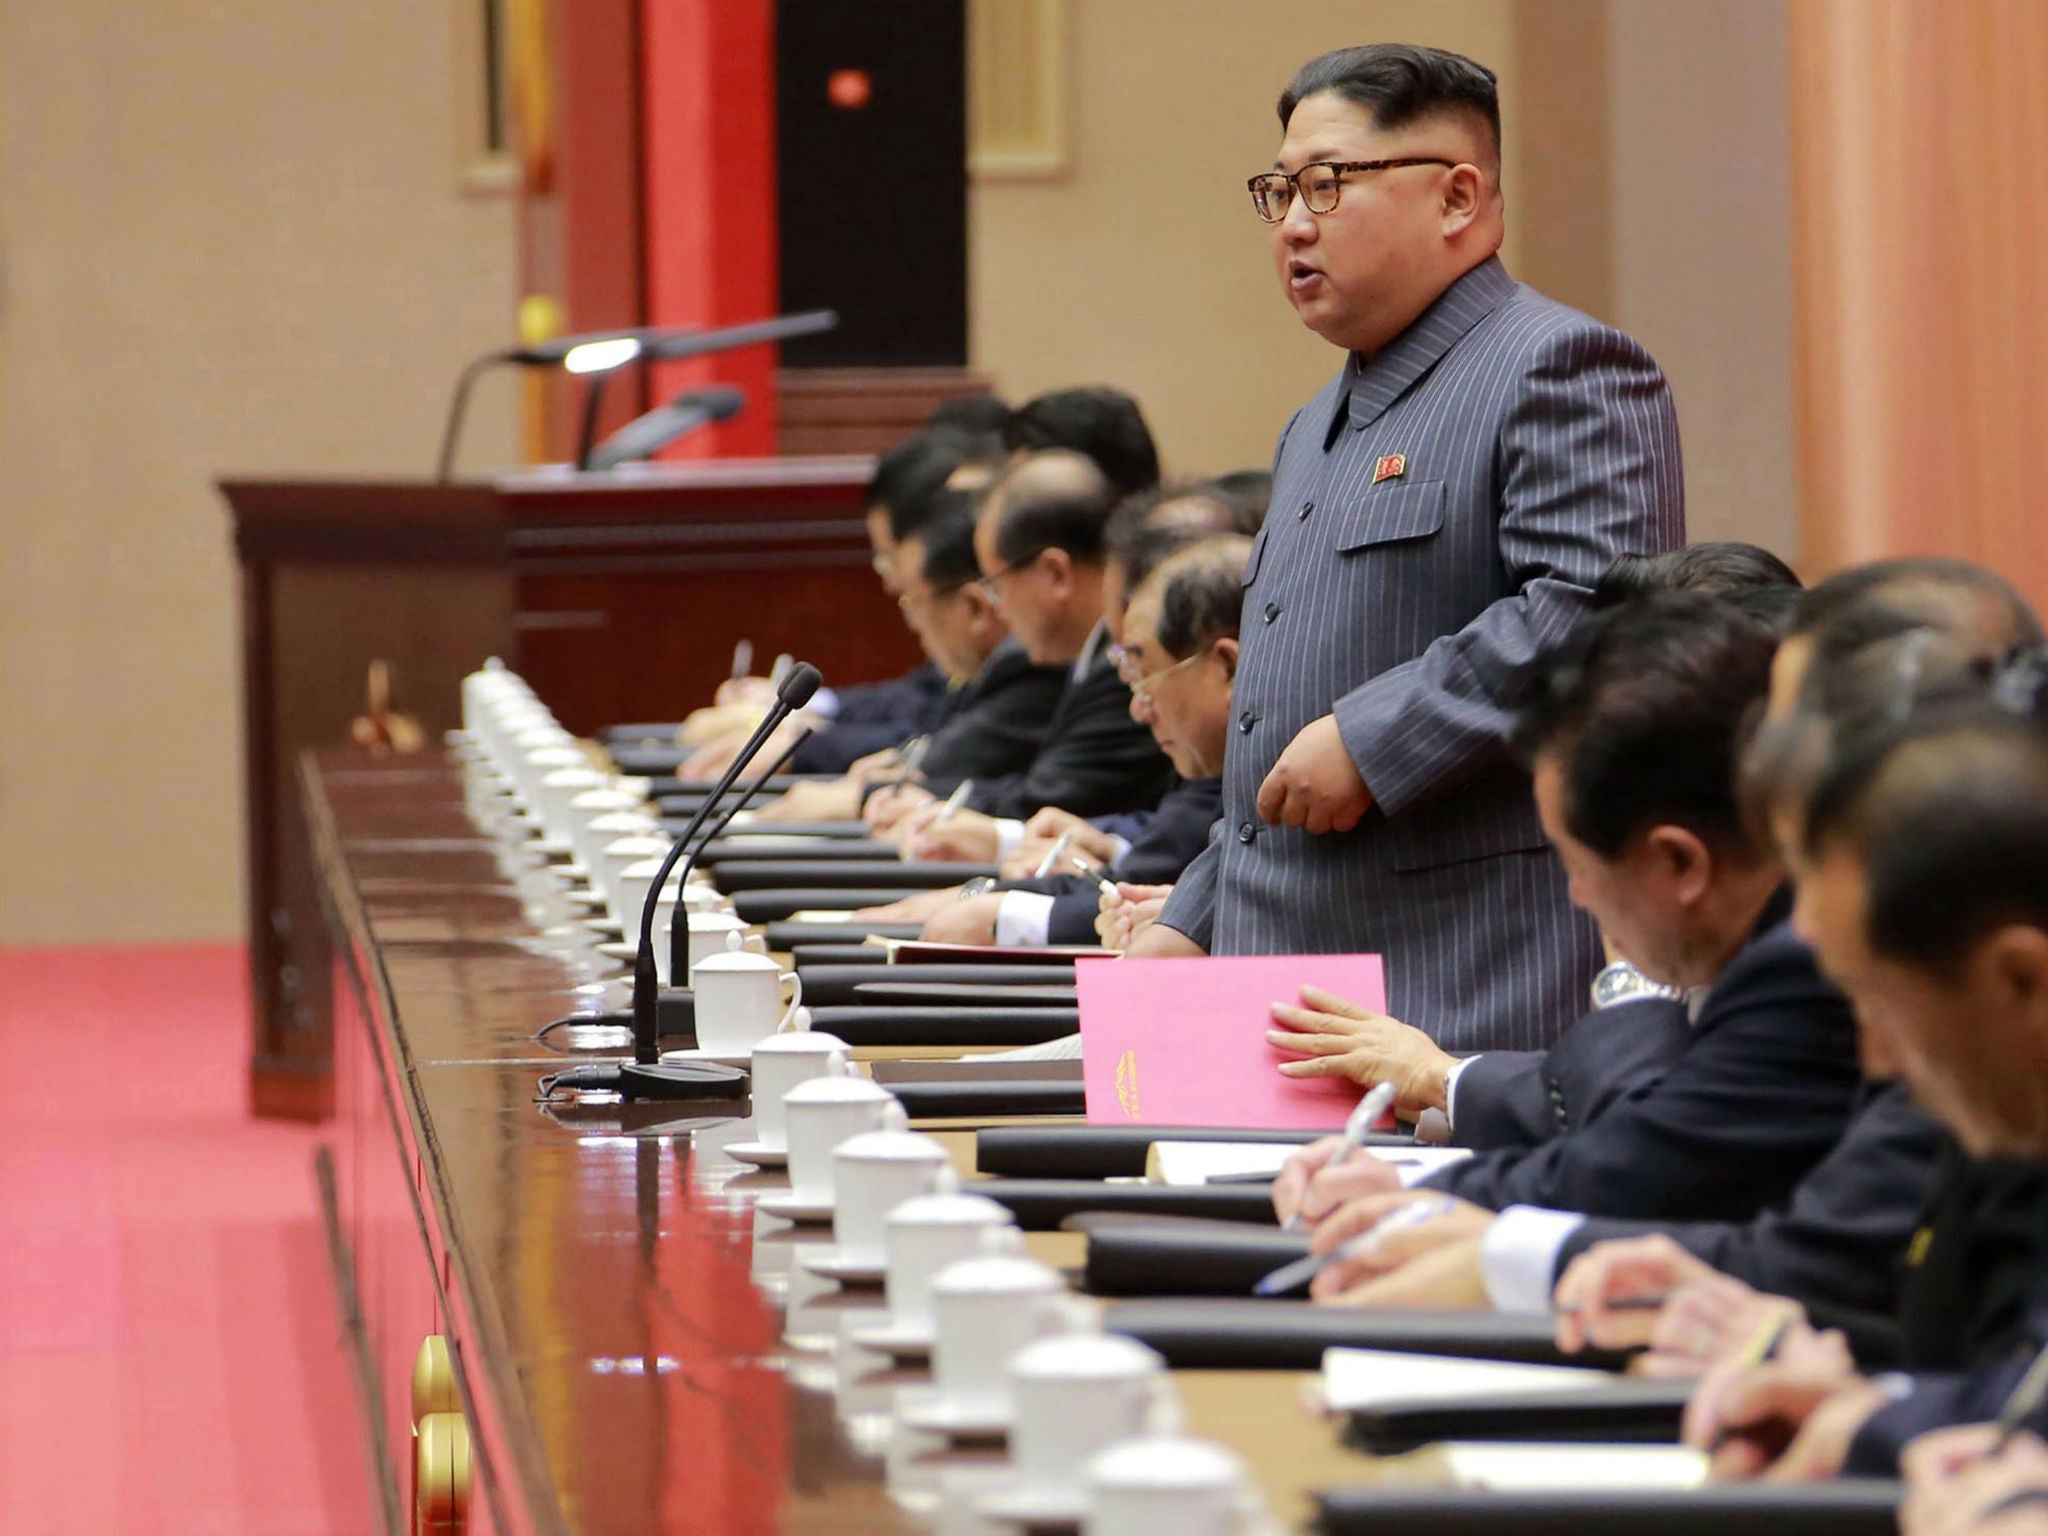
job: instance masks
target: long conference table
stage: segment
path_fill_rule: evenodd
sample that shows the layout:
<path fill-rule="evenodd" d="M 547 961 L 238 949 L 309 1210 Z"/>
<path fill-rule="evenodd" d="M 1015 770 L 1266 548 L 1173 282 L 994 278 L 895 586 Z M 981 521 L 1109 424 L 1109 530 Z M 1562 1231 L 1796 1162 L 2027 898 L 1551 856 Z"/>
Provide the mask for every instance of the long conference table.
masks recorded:
<path fill-rule="evenodd" d="M 323 751 L 301 759 L 301 787 L 336 956 L 337 1134 L 319 1169 L 367 1440 L 386 1529 L 488 1532 L 884 1532 L 933 1530 L 943 1477 L 1001 1461 L 999 1452 L 954 1448 L 891 1421 L 893 1393 L 926 1377 L 837 1342 L 844 1312 L 882 1306 L 879 1292 L 842 1291 L 791 1265 L 797 1245 L 817 1238 L 752 1210 L 755 1195 L 787 1185 L 718 1152 L 748 1129 L 716 1106 L 542 1106 L 535 1081 L 567 1060 L 535 1037 L 543 1025 L 600 997 L 619 999 L 618 969 L 538 857 L 486 834 L 466 811 L 460 769 L 437 754 L 399 759 Z M 1244 1455 L 1279 1525 L 1300 1527 L 1310 1490 L 1370 1480 L 1373 1465 L 1308 1405 L 1301 1372 L 1176 1372 L 1189 1433 L 1222 1441 Z M 1027 1251 L 1065 1270 L 1080 1263 L 1081 1237 L 1031 1233 Z M 971 1176 L 972 1129 L 946 1121 L 917 1127 L 936 1132 Z"/>

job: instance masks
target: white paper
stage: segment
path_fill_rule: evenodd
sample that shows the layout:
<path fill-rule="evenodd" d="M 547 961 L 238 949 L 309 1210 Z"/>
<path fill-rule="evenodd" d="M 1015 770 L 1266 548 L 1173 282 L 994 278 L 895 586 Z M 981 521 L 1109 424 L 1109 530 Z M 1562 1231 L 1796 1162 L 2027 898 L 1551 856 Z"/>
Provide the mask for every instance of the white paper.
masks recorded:
<path fill-rule="evenodd" d="M 1154 1143 L 1148 1158 L 1148 1176 L 1155 1182 L 1178 1186 L 1200 1185 L 1219 1177 L 1277 1176 L 1290 1155 L 1300 1150 L 1299 1144 L 1249 1141 L 1216 1141 L 1194 1142 L 1163 1141 Z M 1386 1161 L 1400 1171 L 1404 1186 L 1471 1155 L 1469 1149 L 1414 1146 L 1365 1147 L 1361 1153 Z"/>
<path fill-rule="evenodd" d="M 1444 1442 L 1433 1449 L 1441 1456 L 1456 1487 L 1513 1492 L 1555 1490 L 1685 1490 L 1700 1486 L 1707 1480 L 1708 1462 L 1704 1453 L 1688 1447 L 1632 1444 Z"/>
<path fill-rule="evenodd" d="M 1054 1061 L 1081 1060 L 1081 1034 L 1076 1033 L 1045 1042 L 1001 1051 L 961 1056 L 956 1060 L 993 1062 L 1008 1061 Z"/>
<path fill-rule="evenodd" d="M 806 909 L 793 912 L 789 920 L 794 923 L 813 924 L 851 924 L 857 920 L 853 909 Z"/>
<path fill-rule="evenodd" d="M 1322 1391 L 1326 1406 L 1336 1412 L 1378 1407 L 1391 1402 L 1448 1401 L 1479 1397 L 1490 1398 L 1587 1388 L 1614 1383 L 1613 1373 L 1589 1368 L 1472 1359 L 1372 1349 L 1332 1348 L 1323 1352 Z"/>

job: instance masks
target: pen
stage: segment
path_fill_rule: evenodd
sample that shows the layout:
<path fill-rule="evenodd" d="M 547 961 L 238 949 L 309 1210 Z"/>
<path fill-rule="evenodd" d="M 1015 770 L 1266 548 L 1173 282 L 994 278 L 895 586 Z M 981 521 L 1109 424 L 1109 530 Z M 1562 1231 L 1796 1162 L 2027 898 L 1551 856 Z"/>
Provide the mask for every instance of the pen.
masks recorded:
<path fill-rule="evenodd" d="M 733 649 L 730 675 L 733 680 L 744 679 L 750 675 L 753 661 L 753 646 L 750 639 L 742 638 L 736 641 Z"/>
<path fill-rule="evenodd" d="M 1635 1312 L 1660 1310 L 1670 1298 L 1669 1292 L 1610 1299 L 1603 1303 L 1603 1310 L 1610 1312 Z M 1560 1315 L 1578 1315 L 1590 1310 L 1589 1304 L 1572 1304 L 1557 1309 Z"/>
<path fill-rule="evenodd" d="M 1364 1137 L 1392 1105 L 1396 1094 L 1395 1085 L 1390 1082 L 1383 1082 L 1376 1085 L 1364 1096 L 1346 1121 L 1338 1145 L 1325 1167 L 1336 1167 L 1349 1159 L 1361 1147 Z M 1282 1227 L 1287 1231 L 1299 1231 L 1301 1226 L 1301 1213 L 1299 1208 Z"/>
<path fill-rule="evenodd" d="M 1093 879 L 1102 893 L 1120 898 L 1120 893 L 1115 883 L 1104 876 L 1098 868 L 1091 865 L 1077 855 L 1070 855 L 1068 861 L 1078 873 L 1087 878 Z"/>
<path fill-rule="evenodd" d="M 1441 1197 L 1429 1197 L 1398 1207 L 1371 1227 L 1324 1254 L 1311 1254 L 1274 1270 L 1254 1284 L 1253 1295 L 1260 1297 L 1271 1297 L 1285 1293 L 1312 1279 L 1324 1269 L 1342 1259 L 1354 1258 L 1365 1252 L 1371 1243 L 1396 1230 L 1425 1222 L 1449 1209 L 1452 1202 Z"/>
<path fill-rule="evenodd" d="M 1787 1329 L 1797 1315 L 1797 1308 L 1788 1305 L 1773 1310 L 1757 1327 L 1746 1342 L 1730 1358 L 1728 1363 L 1732 1372 L 1745 1372 L 1763 1364 L 1775 1353 Z M 1717 1450 L 1733 1435 L 1731 1429 L 1724 1424 L 1716 1427 L 1710 1449 Z"/>
<path fill-rule="evenodd" d="M 1072 828 L 1068 828 L 1058 835 L 1034 871 L 1034 878 L 1043 878 L 1052 872 L 1066 854 L 1073 838 Z"/>
<path fill-rule="evenodd" d="M 2037 1354 L 2001 1409 L 1996 1422 L 1997 1432 L 1989 1454 L 1995 1456 L 2002 1453 L 2026 1420 L 2038 1410 L 2048 1392 L 2048 1346 L 2044 1346 Z"/>
<path fill-rule="evenodd" d="M 973 780 L 965 779 L 960 782 L 943 803 L 932 824 L 934 827 L 943 826 L 962 805 L 971 789 Z"/>

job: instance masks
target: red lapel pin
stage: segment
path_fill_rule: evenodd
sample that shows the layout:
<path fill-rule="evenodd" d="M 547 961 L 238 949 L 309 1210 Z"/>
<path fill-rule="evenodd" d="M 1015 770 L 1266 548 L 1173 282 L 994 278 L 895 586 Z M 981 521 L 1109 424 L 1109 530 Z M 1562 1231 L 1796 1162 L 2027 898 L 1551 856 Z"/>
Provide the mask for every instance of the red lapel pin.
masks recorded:
<path fill-rule="evenodd" d="M 1373 484 L 1404 475 L 1406 467 L 1406 459 L 1405 454 L 1382 455 L 1377 459 L 1372 479 Z"/>

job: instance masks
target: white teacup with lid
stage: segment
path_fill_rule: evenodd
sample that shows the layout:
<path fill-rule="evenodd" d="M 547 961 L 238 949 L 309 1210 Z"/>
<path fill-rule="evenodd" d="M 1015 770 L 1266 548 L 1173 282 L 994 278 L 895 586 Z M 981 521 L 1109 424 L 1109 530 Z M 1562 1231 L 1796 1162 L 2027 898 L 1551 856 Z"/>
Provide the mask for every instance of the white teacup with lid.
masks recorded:
<path fill-rule="evenodd" d="M 608 782 L 608 777 L 594 768 L 578 765 L 553 769 L 542 777 L 539 787 L 539 812 L 545 834 L 570 851 L 575 849 L 574 837 L 578 823 L 572 812 L 572 801 L 588 791 L 602 790 Z"/>
<path fill-rule="evenodd" d="M 791 1021 L 792 1027 L 758 1040 L 751 1051 L 750 1080 L 755 1135 L 749 1148 L 762 1153 L 787 1155 L 787 1142 L 784 1097 L 800 1083 L 819 1077 L 850 1075 L 850 1049 L 840 1037 L 810 1029 L 810 1010 L 799 1007 Z"/>
<path fill-rule="evenodd" d="M 833 1152 L 846 1138 L 881 1127 L 886 1107 L 897 1102 L 892 1094 L 863 1075 L 815 1077 L 790 1089 L 783 1100 L 790 1189 L 787 1196 L 765 1195 L 759 1204 L 771 1213 L 815 1220 L 828 1219 L 835 1192 Z"/>
<path fill-rule="evenodd" d="M 1008 1445 L 1016 1475 L 1014 1485 L 989 1495 L 980 1505 L 990 1514 L 1026 1520 L 1077 1520 L 1087 1504 L 1086 1470 L 1089 1459 L 1109 1446 L 1136 1436 L 1177 1432 L 1180 1426 L 1178 1402 L 1162 1355 L 1133 1339 L 1094 1331 L 1077 1331 L 1032 1341 L 1011 1356 L 1007 1367 L 1014 1410 Z"/>
<path fill-rule="evenodd" d="M 691 886 L 687 895 L 688 908 L 690 975 L 685 984 L 694 987 L 696 969 L 703 960 L 729 952 L 737 942 L 758 955 L 766 953 L 765 938 L 751 933 L 745 920 L 717 905 L 724 899 L 705 887 Z M 707 891 L 707 895 L 699 896 L 698 891 Z"/>
<path fill-rule="evenodd" d="M 933 1338 L 932 1286 L 936 1275 L 955 1262 L 987 1252 L 985 1233 L 1014 1227 L 1014 1218 L 1006 1208 L 987 1197 L 961 1192 L 958 1171 L 949 1165 L 938 1168 L 933 1190 L 897 1205 L 883 1219 L 886 1260 L 885 1294 L 890 1311 L 887 1323 L 854 1338 L 857 1343 L 913 1358 L 929 1352 Z"/>
<path fill-rule="evenodd" d="M 985 1253 L 950 1264 L 932 1280 L 934 1395 L 904 1402 L 901 1417 L 913 1426 L 959 1437 L 1000 1437 L 1010 1425 L 1014 1409 L 1006 1367 L 1011 1355 L 1031 1341 L 1069 1328 L 1066 1285 L 1050 1266 L 1023 1255 L 1021 1234 L 1010 1228 L 993 1228 L 981 1234 Z"/>
<path fill-rule="evenodd" d="M 1084 1536 L 1153 1536 L 1170 1530 L 1176 1536 L 1244 1536 L 1256 1526 L 1259 1504 L 1243 1461 L 1231 1450 L 1210 1441 L 1167 1435 L 1131 1439 L 1102 1451 L 1087 1464 L 1088 1509 L 1083 1524 Z"/>
<path fill-rule="evenodd" d="M 907 1130 L 908 1118 L 900 1103 L 887 1106 L 882 1129 L 852 1137 L 835 1149 L 834 1266 L 818 1271 L 846 1279 L 881 1279 L 886 1271 L 885 1220 L 893 1210 L 907 1201 L 936 1191 L 942 1171 L 952 1166 L 944 1147 L 933 1137 Z"/>
<path fill-rule="evenodd" d="M 742 935 L 728 930 L 726 951 L 693 961 L 690 978 L 696 1025 L 696 1054 L 715 1057 L 748 1057 L 757 1043 L 793 1023 L 802 998 L 802 977 L 763 954 L 741 947 Z M 791 988 L 788 1003 L 781 1002 L 784 984 Z"/>

